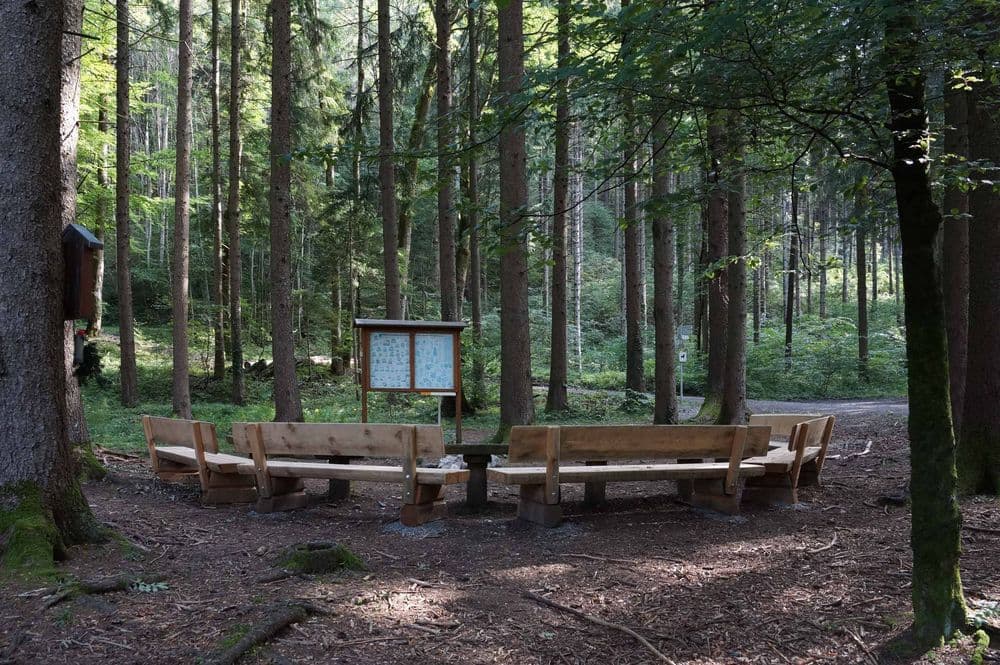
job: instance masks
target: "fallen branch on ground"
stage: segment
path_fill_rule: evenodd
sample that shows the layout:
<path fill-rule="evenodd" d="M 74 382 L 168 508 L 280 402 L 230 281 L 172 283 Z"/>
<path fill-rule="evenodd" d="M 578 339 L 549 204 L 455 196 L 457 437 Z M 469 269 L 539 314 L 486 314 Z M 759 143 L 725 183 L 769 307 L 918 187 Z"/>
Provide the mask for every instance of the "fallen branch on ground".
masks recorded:
<path fill-rule="evenodd" d="M 167 578 L 163 575 L 144 575 L 124 574 L 93 580 L 85 580 L 75 581 L 65 586 L 51 588 L 43 603 L 43 608 L 47 609 L 71 597 L 82 594 L 87 595 L 95 595 L 129 590 L 135 584 L 152 584 L 160 582 Z"/>
<path fill-rule="evenodd" d="M 807 550 L 807 553 L 812 554 L 817 554 L 831 549 L 837 544 L 838 540 L 838 533 L 835 531 L 832 539 L 830 543 L 824 546 L 820 547 L 816 549 Z"/>
<path fill-rule="evenodd" d="M 677 665 L 668 658 L 646 639 L 630 628 L 622 625 L 613 623 L 561 604 L 529 591 L 524 591 L 524 596 L 534 601 L 571 614 L 587 621 L 628 634 L 639 642 L 662 661 L 673 665 Z"/>
<path fill-rule="evenodd" d="M 265 620 L 252 628 L 234 645 L 219 655 L 208 661 L 213 665 L 234 665 L 250 650 L 267 642 L 287 627 L 305 620 L 310 614 L 326 613 L 319 608 L 309 603 L 295 602 L 289 604 L 281 605 L 272 610 Z"/>
<path fill-rule="evenodd" d="M 963 524 L 963 528 L 970 531 L 986 533 L 995 534 L 1000 534 L 1000 529 L 983 527 L 972 525 L 967 524 Z"/>

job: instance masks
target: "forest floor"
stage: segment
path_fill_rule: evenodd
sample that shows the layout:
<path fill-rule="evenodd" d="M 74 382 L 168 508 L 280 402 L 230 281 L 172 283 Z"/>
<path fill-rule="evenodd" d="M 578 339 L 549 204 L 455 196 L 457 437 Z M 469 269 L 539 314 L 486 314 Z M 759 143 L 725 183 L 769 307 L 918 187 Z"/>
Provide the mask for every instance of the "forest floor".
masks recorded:
<path fill-rule="evenodd" d="M 164 484 L 152 477 L 145 458 L 107 453 L 108 478 L 84 488 L 95 514 L 129 542 L 74 549 L 61 569 L 65 575 L 88 580 L 129 572 L 151 583 L 127 591 L 73 597 L 46 609 L 38 585 L 7 584 L 0 588 L 0 663 L 205 663 L 287 602 L 302 599 L 321 609 L 244 658 L 243 663 L 460 663 L 593 664 L 670 662 L 689 665 L 744 663 L 968 663 L 973 646 L 968 638 L 924 656 L 907 655 L 902 638 L 910 621 L 909 512 L 898 498 L 906 493 L 908 457 L 903 406 L 883 403 L 877 408 L 827 402 L 797 406 L 799 411 L 831 408 L 839 416 L 822 487 L 803 489 L 804 502 L 795 507 L 746 504 L 742 516 L 732 517 L 696 510 L 680 502 L 672 482 L 608 485 L 608 506 L 593 512 L 581 509 L 582 487 L 565 487 L 566 522 L 551 530 L 515 521 L 516 491 L 492 485 L 488 510 L 476 516 L 463 513 L 463 486 L 448 487 L 449 517 L 422 527 L 406 529 L 397 523 L 400 487 L 357 482 L 349 499 L 334 504 L 323 501 L 324 483 L 308 485 L 316 501 L 307 510 L 259 515 L 246 506 L 202 507 L 196 489 Z M 1000 601 L 1000 503 L 995 499 L 964 500 L 963 579 L 970 600 Z M 275 557 L 290 544 L 336 540 L 364 560 L 367 571 L 275 579 Z M 594 617 L 634 630 L 664 655 L 664 661 L 630 635 L 532 600 L 532 592 Z M 987 652 L 987 662 L 1000 662 L 1000 651 Z"/>

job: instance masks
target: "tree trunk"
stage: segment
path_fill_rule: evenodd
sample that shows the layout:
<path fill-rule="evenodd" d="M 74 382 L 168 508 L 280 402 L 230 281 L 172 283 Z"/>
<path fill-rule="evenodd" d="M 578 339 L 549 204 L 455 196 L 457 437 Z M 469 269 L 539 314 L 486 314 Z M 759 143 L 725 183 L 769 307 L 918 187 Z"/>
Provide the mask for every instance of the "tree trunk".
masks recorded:
<path fill-rule="evenodd" d="M 0 3 L 0 120 L 0 141 L 4 147 L 4 168 L 0 170 L 0 232 L 6 241 L 0 264 L 4 277 L 0 282 L 0 510 L 0 530 L 4 535 L 0 550 L 0 565 L 14 573 L 33 577 L 51 573 L 54 558 L 61 558 L 66 546 L 96 538 L 96 524 L 78 483 L 67 425 L 67 367 L 65 363 L 66 328 L 63 318 L 63 261 L 60 237 L 64 219 L 61 190 L 66 174 L 61 172 L 65 154 L 61 150 L 61 98 L 61 83 L 63 30 L 76 19 L 62 15 L 63 3 Z M 64 7 L 67 12 L 75 12 L 83 4 Z"/>
<path fill-rule="evenodd" d="M 393 81 L 391 43 L 390 0 L 378 0 L 378 21 L 379 119 L 379 180 L 382 221 L 384 278 L 387 319 L 402 319 L 401 291 L 398 261 L 398 228 L 394 155 L 393 116 Z"/>
<path fill-rule="evenodd" d="M 528 305 L 528 275 L 525 209 L 527 205 L 525 134 L 523 119 L 519 116 L 505 118 L 499 137 L 500 169 L 500 313 L 501 335 L 500 426 L 500 435 L 506 437 L 510 426 L 530 423 L 535 418 L 531 383 L 530 340 L 530 323 Z M 499 81 L 502 109 L 515 109 L 515 97 L 520 94 L 524 81 L 523 0 L 510 0 L 498 9 L 498 49 Z"/>
<path fill-rule="evenodd" d="M 116 189 L 115 209 L 116 229 L 116 277 L 119 307 L 119 329 L 121 402 L 124 407 L 134 407 L 138 401 L 137 371 L 134 338 L 134 320 L 130 270 L 130 130 L 131 123 L 129 66 L 130 58 L 128 0 L 117 0 L 116 7 Z"/>
<path fill-rule="evenodd" d="M 272 0 L 273 26 L 271 94 L 272 106 L 270 149 L 270 194 L 269 199 L 271 256 L 270 263 L 272 338 L 274 378 L 275 421 L 280 422 L 303 421 L 303 412 L 297 383 L 292 313 L 290 161 L 291 145 L 291 15 L 290 0 Z"/>
<path fill-rule="evenodd" d="M 407 155 L 402 169 L 401 186 L 402 190 L 399 205 L 399 248 L 401 255 L 399 265 L 404 318 L 408 316 L 409 288 L 409 272 L 413 225 L 412 224 L 412 207 L 414 202 L 419 160 L 418 154 L 424 145 L 426 119 L 428 114 L 436 69 L 436 53 L 432 52 L 429 57 L 419 90 L 407 146 Z"/>
<path fill-rule="evenodd" d="M 928 171 L 929 157 L 924 75 L 915 65 L 924 35 L 916 19 L 919 10 L 911 0 L 897 0 L 886 26 L 887 85 L 890 108 L 890 131 L 893 138 L 893 174 L 901 233 L 906 312 L 911 482 L 911 544 L 913 552 L 912 594 L 914 617 L 914 635 L 919 643 L 933 646 L 965 626 L 966 613 L 959 568 L 961 545 L 961 514 L 956 498 L 955 452 L 950 407 L 946 322 L 936 245 L 942 217 L 933 200 Z"/>
<path fill-rule="evenodd" d="M 469 124 L 469 141 L 467 197 L 469 210 L 468 217 L 470 240 L 470 300 L 474 343 L 472 388 L 474 399 L 478 401 L 484 399 L 485 385 L 485 360 L 482 345 L 482 273 L 480 245 L 478 181 L 479 175 L 477 136 L 479 119 L 478 84 L 478 28 L 477 21 L 478 3 L 473 0 L 469 0 L 467 9 L 468 31 L 468 72 L 467 97 Z M 433 56 L 428 63 L 428 71 L 432 71 Z M 424 104 L 426 116 L 426 108 L 429 104 L 429 100 Z"/>
<path fill-rule="evenodd" d="M 550 365 L 546 411 L 565 411 L 568 407 L 567 387 L 568 361 L 567 336 L 567 302 L 566 227 L 569 180 L 569 137 L 570 127 L 569 82 L 564 70 L 569 66 L 570 50 L 570 0 L 560 0 L 558 6 L 558 53 L 557 66 L 560 71 L 556 92 L 556 114 L 553 186 L 552 251 L 553 261 L 551 279 L 551 340 Z"/>
<path fill-rule="evenodd" d="M 225 380 L 225 314 L 224 291 L 222 187 L 220 136 L 220 121 L 219 100 L 220 96 L 219 13 L 219 0 L 211 0 L 211 33 L 210 37 L 211 65 L 211 114 L 212 204 L 211 214 L 213 234 L 213 266 L 212 299 L 213 310 L 212 323 L 214 330 L 214 377 L 220 381 Z"/>
<path fill-rule="evenodd" d="M 172 393 L 174 415 L 188 419 L 192 418 L 189 378 L 188 338 L 187 330 L 189 274 L 189 254 L 190 188 L 189 175 L 192 134 L 191 94 L 192 90 L 192 15 L 191 0 L 180 0 L 179 17 L 178 77 L 175 185 L 175 222 L 173 240 L 172 263 L 173 388 Z"/>
<path fill-rule="evenodd" d="M 64 226 L 77 222 L 76 198 L 77 194 L 77 150 L 79 139 L 81 34 L 82 26 L 83 0 L 64 0 L 63 5 L 64 32 L 62 46 L 60 125 L 61 147 L 61 183 L 62 218 Z M 78 382 L 73 372 L 75 322 L 68 321 L 63 323 L 66 382 L 66 425 L 70 442 L 74 446 L 90 445 L 90 436 L 86 421 Z"/>
<path fill-rule="evenodd" d="M 857 254 L 856 259 L 857 281 L 857 309 L 858 319 L 857 323 L 858 339 L 858 377 L 863 381 L 867 380 L 867 370 L 869 355 L 867 294 L 866 273 L 866 265 L 865 231 L 863 223 L 859 223 L 856 233 L 856 246 Z M 855 205 L 856 217 L 860 222 L 866 208 L 864 201 L 864 194 L 859 191 L 856 195 Z"/>
<path fill-rule="evenodd" d="M 873 228 L 870 234 L 871 242 L 871 266 L 872 274 L 871 278 L 872 282 L 871 305 L 871 309 L 874 314 L 876 308 L 878 296 L 878 254 L 877 241 L 879 233 L 877 228 Z"/>
<path fill-rule="evenodd" d="M 229 173 L 227 211 L 227 230 L 229 246 L 229 263 L 230 267 L 229 294 L 231 342 L 231 356 L 233 371 L 232 398 L 234 404 L 241 405 L 245 402 L 245 386 L 243 364 L 242 331 L 242 267 L 240 226 L 241 210 L 240 192 L 242 145 L 240 132 L 241 94 L 241 29 L 240 0 L 231 0 L 230 104 L 229 109 Z"/>
<path fill-rule="evenodd" d="M 570 193 L 570 204 L 571 208 L 570 225 L 572 229 L 573 273 L 573 290 L 575 321 L 576 352 L 578 371 L 583 373 L 582 344 L 582 289 L 583 241 L 583 215 L 582 211 L 583 183 L 580 168 L 582 164 L 582 139 L 579 120 L 572 123 L 571 136 Z"/>
<path fill-rule="evenodd" d="M 789 250 L 787 272 L 787 284 L 785 292 L 785 310 L 784 314 L 785 332 L 785 366 L 787 370 L 791 369 L 793 350 L 793 337 L 794 311 L 798 281 L 797 277 L 799 258 L 798 211 L 799 194 L 795 174 L 795 165 L 793 165 L 791 175 L 792 179 L 791 188 L 791 228 L 789 234 Z"/>
<path fill-rule="evenodd" d="M 717 421 L 725 387 L 726 349 L 728 318 L 728 267 L 723 264 L 728 254 L 728 199 L 722 179 L 722 166 L 726 159 L 726 133 L 722 112 L 710 111 L 708 123 L 708 143 L 711 162 L 709 175 L 707 243 L 708 251 L 707 262 L 714 274 L 707 282 L 708 299 L 708 354 L 707 381 L 705 397 L 698 418 L 712 422 Z"/>
<path fill-rule="evenodd" d="M 655 380 L 654 424 L 675 424 L 678 420 L 678 405 L 675 390 L 675 323 L 672 303 L 674 268 L 674 225 L 670 209 L 666 205 L 670 190 L 671 174 L 669 170 L 670 157 L 666 148 L 664 120 L 661 115 L 654 127 L 653 142 L 653 190 L 652 195 L 654 206 L 651 211 L 653 255 L 655 360 Z"/>
<path fill-rule="evenodd" d="M 724 392 L 718 420 L 718 424 L 746 424 L 748 416 L 746 385 L 746 250 L 746 211 L 745 207 L 746 175 L 743 165 L 742 145 L 737 123 L 739 119 L 735 112 L 731 112 L 728 132 L 732 157 L 730 168 L 732 178 L 728 196 L 728 251 L 731 257 L 728 269 L 728 309 Z"/>
<path fill-rule="evenodd" d="M 819 300 L 819 315 L 821 319 L 827 318 L 827 236 L 831 221 L 830 216 L 830 206 L 828 200 L 824 200 L 824 204 L 820 212 L 819 227 L 819 292 L 818 296 Z"/>
<path fill-rule="evenodd" d="M 944 221 L 942 244 L 943 272 L 949 355 L 949 368 L 952 416 L 956 434 L 960 434 L 964 407 L 968 345 L 970 283 L 970 256 L 969 201 L 967 193 L 953 183 L 945 188 L 943 204 Z M 965 161 L 969 155 L 968 99 L 965 90 L 957 90 L 946 85 L 945 105 L 944 151 L 953 163 Z"/>
<path fill-rule="evenodd" d="M 97 171 L 98 195 L 95 204 L 95 213 L 96 221 L 94 235 L 103 243 L 105 239 L 105 232 L 109 209 L 110 183 L 108 171 L 109 144 L 105 137 L 110 128 L 106 107 L 108 100 L 103 94 L 99 101 L 100 107 L 98 111 L 98 129 L 101 139 L 101 144 Z M 93 259 L 95 278 L 93 296 L 95 303 L 94 315 L 88 321 L 86 334 L 89 338 L 99 336 L 102 328 L 103 310 L 103 290 L 105 266 L 104 248 L 95 250 Z"/>
<path fill-rule="evenodd" d="M 1000 357 L 997 352 L 1000 347 L 1000 264 L 996 261 L 1000 248 L 1000 196 L 993 181 L 992 169 L 982 168 L 973 173 L 979 184 L 969 194 L 971 221 L 969 228 L 968 357 L 964 410 L 957 457 L 960 492 L 967 494 L 1000 494 L 1000 411 L 996 407 L 996 398 L 1000 391 Z M 995 83 L 995 71 L 986 70 L 983 82 L 976 84 L 969 96 L 968 133 L 976 139 L 970 142 L 969 160 L 994 165 L 1000 163 L 1000 119 L 996 114 L 1000 86 Z"/>
<path fill-rule="evenodd" d="M 451 118 L 451 103 L 452 99 L 450 54 L 451 14 L 448 0 L 435 0 L 435 12 L 437 55 L 437 119 L 437 207 L 438 221 L 441 319 L 447 321 L 458 320 L 456 273 L 454 184 L 455 176 L 455 162 L 451 153 L 453 149 L 453 122 Z"/>

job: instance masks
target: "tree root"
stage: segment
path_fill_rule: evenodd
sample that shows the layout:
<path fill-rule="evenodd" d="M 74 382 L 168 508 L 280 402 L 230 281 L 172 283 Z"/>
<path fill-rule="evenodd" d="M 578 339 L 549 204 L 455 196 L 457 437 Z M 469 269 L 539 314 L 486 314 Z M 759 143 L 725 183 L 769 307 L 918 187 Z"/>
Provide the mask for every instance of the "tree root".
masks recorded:
<path fill-rule="evenodd" d="M 292 603 L 279 605 L 274 608 L 263 621 L 252 628 L 234 645 L 215 657 L 208 660 L 211 665 L 234 665 L 247 653 L 254 648 L 266 643 L 287 627 L 293 624 L 302 622 L 312 614 L 326 613 L 325 611 L 309 603 L 296 601 Z"/>
<path fill-rule="evenodd" d="M 645 638 L 630 628 L 625 626 L 613 623 L 561 604 L 527 590 L 523 596 L 534 601 L 564 612 L 570 613 L 577 617 L 604 627 L 626 633 L 635 639 L 653 654 L 661 661 L 673 665 L 677 665 L 661 652 Z"/>
<path fill-rule="evenodd" d="M 145 575 L 141 576 L 129 574 L 124 574 L 93 580 L 85 580 L 75 581 L 68 584 L 48 589 L 43 602 L 43 609 L 47 609 L 68 599 L 80 595 L 96 595 L 128 590 L 134 585 L 140 583 L 152 583 L 161 582 L 167 578 L 163 575 Z"/>

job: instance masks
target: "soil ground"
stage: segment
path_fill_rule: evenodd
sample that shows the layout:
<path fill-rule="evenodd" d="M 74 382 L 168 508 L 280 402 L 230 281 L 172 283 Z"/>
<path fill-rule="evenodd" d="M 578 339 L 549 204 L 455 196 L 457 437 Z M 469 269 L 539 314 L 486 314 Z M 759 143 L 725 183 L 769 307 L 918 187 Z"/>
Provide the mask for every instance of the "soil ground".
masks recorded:
<path fill-rule="evenodd" d="M 561 527 L 546 530 L 515 521 L 516 491 L 491 485 L 489 510 L 474 516 L 463 512 L 464 485 L 448 488 L 449 517 L 413 530 L 398 525 L 399 486 L 357 482 L 349 499 L 331 504 L 323 500 L 324 483 L 309 484 L 316 503 L 307 509 L 279 514 L 255 514 L 247 506 L 201 507 L 197 490 L 154 480 L 144 459 L 108 455 L 109 478 L 84 488 L 96 515 L 132 543 L 77 548 L 62 566 L 63 573 L 87 580 L 127 572 L 143 577 L 164 576 L 164 586 L 71 599 L 47 609 L 32 584 L 0 587 L 0 663 L 202 663 L 290 599 L 304 599 L 326 610 L 283 632 L 241 663 L 454 663 L 599 664 L 663 662 L 633 637 L 528 599 L 528 591 L 636 631 L 676 664 L 698 665 L 740 663 L 965 663 L 971 650 L 967 641 L 927 656 L 908 656 L 896 646 L 909 623 L 910 565 L 908 508 L 893 501 L 906 492 L 908 468 L 904 405 L 844 409 L 824 402 L 839 415 L 822 487 L 803 489 L 803 503 L 795 507 L 746 504 L 742 516 L 729 517 L 693 509 L 679 501 L 670 482 L 608 485 L 608 504 L 598 511 L 583 511 L 581 487 L 565 486 L 566 519 Z M 1000 600 L 1000 505 L 994 498 L 964 501 L 964 531 L 963 577 L 969 599 Z M 336 540 L 365 560 L 368 571 L 262 581 L 275 572 L 274 557 L 290 544 Z M 992 650 L 985 658 L 1000 663 L 1000 653 Z"/>

